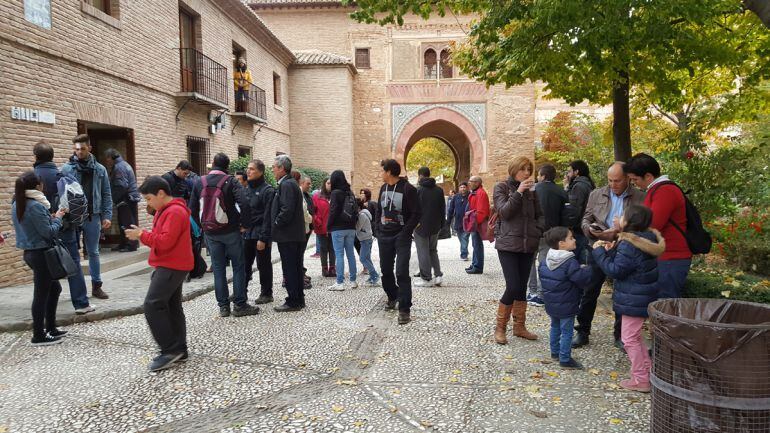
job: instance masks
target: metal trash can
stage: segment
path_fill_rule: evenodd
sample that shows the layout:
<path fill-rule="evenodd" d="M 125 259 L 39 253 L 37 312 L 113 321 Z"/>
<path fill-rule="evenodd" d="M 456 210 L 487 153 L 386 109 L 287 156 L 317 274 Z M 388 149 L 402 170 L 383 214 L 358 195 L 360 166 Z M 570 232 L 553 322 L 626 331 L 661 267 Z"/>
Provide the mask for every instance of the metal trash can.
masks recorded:
<path fill-rule="evenodd" d="M 654 302 L 649 307 L 650 324 L 653 337 L 653 365 L 651 374 L 652 398 L 651 433 L 762 433 L 770 432 L 770 305 L 717 299 L 666 299 Z"/>

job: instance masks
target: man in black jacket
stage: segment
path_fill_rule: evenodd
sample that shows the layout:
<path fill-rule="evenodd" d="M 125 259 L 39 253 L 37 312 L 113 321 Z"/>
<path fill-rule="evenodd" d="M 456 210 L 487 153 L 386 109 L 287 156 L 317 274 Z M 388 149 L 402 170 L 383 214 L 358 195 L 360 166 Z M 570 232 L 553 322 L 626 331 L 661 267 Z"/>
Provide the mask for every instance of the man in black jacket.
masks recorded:
<path fill-rule="evenodd" d="M 231 315 L 230 299 L 226 271 L 227 260 L 232 264 L 233 274 L 233 302 L 235 306 L 231 314 L 237 317 L 257 314 L 260 308 L 247 304 L 247 298 L 244 265 L 243 243 L 240 235 L 241 217 L 236 205 L 241 206 L 241 185 L 232 177 L 227 174 L 230 162 L 229 157 L 223 153 L 217 153 L 213 160 L 212 168 L 208 175 L 201 177 L 193 186 L 190 203 L 191 214 L 206 235 L 207 244 L 210 251 L 214 276 L 215 294 L 221 317 L 227 317 Z M 201 209 L 201 196 L 205 200 Z M 224 204 L 224 216 L 220 211 Z M 224 203 L 218 203 L 220 196 Z"/>
<path fill-rule="evenodd" d="M 442 189 L 436 185 L 435 179 L 430 176 L 430 171 L 428 167 L 421 167 L 418 171 L 418 179 L 417 198 L 421 213 L 420 221 L 414 232 L 414 237 L 420 272 L 420 278 L 415 282 L 415 286 L 422 287 L 441 286 L 443 275 L 441 270 L 437 250 L 438 234 L 445 222 L 446 203 Z M 432 279 L 432 270 L 434 275 Z"/>
<path fill-rule="evenodd" d="M 581 160 L 576 160 L 569 163 L 569 167 L 567 172 L 563 181 L 565 189 L 568 193 L 569 201 L 578 211 L 578 215 L 584 215 L 590 193 L 595 189 L 595 184 L 590 175 L 590 171 L 586 162 Z M 584 234 L 579 224 L 571 228 L 577 243 L 577 247 L 574 253 L 580 262 L 585 264 L 587 259 L 588 246 L 588 239 Z"/>
<path fill-rule="evenodd" d="M 291 176 L 292 160 L 286 155 L 278 155 L 272 167 L 273 174 L 278 181 L 278 187 L 271 205 L 271 210 L 272 240 L 277 243 L 281 260 L 282 270 L 286 280 L 287 297 L 284 304 L 274 307 L 274 311 L 281 312 L 298 311 L 305 307 L 302 276 L 303 272 L 302 264 L 303 246 L 305 239 L 305 228 L 304 213 L 302 204 L 303 196 L 299 186 L 295 179 Z"/>
<path fill-rule="evenodd" d="M 380 190 L 375 220 L 378 228 L 378 241 L 383 288 L 388 298 L 386 309 L 394 310 L 398 302 L 399 313 L 398 324 L 409 324 L 412 301 L 411 279 L 409 273 L 409 264 L 411 253 L 412 234 L 420 220 L 420 210 L 417 200 L 417 190 L 404 179 L 399 177 L 401 170 L 400 164 L 394 158 L 381 161 L 383 185 Z"/>
<path fill-rule="evenodd" d="M 569 203 L 568 196 L 564 189 L 555 184 L 556 170 L 553 165 L 548 164 L 540 167 L 538 174 L 538 182 L 535 188 L 535 192 L 544 215 L 545 223 L 544 232 L 553 227 L 561 225 L 561 215 L 565 205 Z M 541 294 L 542 289 L 537 272 L 538 267 L 537 263 L 545 261 L 549 248 L 543 237 L 541 237 L 538 251 L 537 260 L 533 262 L 529 280 L 527 300 L 529 305 L 542 307 L 544 304 Z"/>
<path fill-rule="evenodd" d="M 171 189 L 171 195 L 175 198 L 181 198 L 189 204 L 191 189 L 187 180 L 193 168 L 191 164 L 186 160 L 182 160 L 177 165 L 175 169 L 163 174 L 163 179 L 167 181 Z"/>
<path fill-rule="evenodd" d="M 256 259 L 260 285 L 260 294 L 254 303 L 263 304 L 273 302 L 273 268 L 272 270 L 270 212 L 275 190 L 264 178 L 265 164 L 260 160 L 252 160 L 246 168 L 247 186 L 242 189 L 241 208 L 241 230 L 244 241 L 245 270 L 247 283 L 252 280 L 254 259 Z"/>

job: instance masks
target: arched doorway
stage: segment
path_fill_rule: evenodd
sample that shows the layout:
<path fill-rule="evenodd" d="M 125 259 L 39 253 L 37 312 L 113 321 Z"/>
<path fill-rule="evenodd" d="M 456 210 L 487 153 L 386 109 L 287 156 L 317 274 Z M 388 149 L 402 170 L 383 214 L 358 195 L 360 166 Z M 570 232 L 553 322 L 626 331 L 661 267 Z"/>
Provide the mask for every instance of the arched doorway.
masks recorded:
<path fill-rule="evenodd" d="M 421 139 L 416 142 L 407 150 L 406 157 L 406 172 L 411 180 L 417 179 L 417 175 L 419 168 L 425 166 L 429 168 L 431 172 L 431 176 L 435 178 L 438 184 L 448 193 L 450 189 L 456 189 L 458 184 L 457 180 L 457 170 L 459 163 L 458 158 L 453 148 L 440 137 L 427 137 Z"/>

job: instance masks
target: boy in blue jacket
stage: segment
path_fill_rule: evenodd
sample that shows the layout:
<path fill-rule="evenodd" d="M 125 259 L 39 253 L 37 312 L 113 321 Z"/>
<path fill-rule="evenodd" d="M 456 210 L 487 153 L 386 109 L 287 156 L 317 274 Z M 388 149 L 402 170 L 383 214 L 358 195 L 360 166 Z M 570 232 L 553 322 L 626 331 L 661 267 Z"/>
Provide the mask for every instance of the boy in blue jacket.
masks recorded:
<path fill-rule="evenodd" d="M 576 241 L 571 230 L 565 227 L 558 226 L 550 229 L 544 235 L 545 242 L 550 247 L 545 261 L 540 264 L 539 271 L 542 287 L 542 294 L 546 312 L 551 317 L 550 344 L 551 358 L 558 359 L 561 367 L 567 369 L 583 369 L 582 365 L 571 356 L 571 345 L 574 329 L 574 323 L 579 307 L 582 290 L 591 281 L 593 274 L 593 267 L 582 267 L 573 252 L 576 248 Z"/>

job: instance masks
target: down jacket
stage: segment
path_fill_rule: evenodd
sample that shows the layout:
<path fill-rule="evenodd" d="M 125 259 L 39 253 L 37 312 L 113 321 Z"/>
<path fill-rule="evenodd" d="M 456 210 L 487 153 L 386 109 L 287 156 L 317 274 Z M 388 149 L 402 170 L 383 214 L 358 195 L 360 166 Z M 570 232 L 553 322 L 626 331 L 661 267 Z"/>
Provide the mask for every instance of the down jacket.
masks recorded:
<path fill-rule="evenodd" d="M 500 182 L 495 185 L 493 195 L 494 207 L 498 214 L 497 223 L 495 227 L 495 248 L 499 250 L 520 253 L 533 253 L 537 251 L 543 231 L 544 221 L 542 210 L 537 197 L 532 191 L 526 191 L 522 194 L 517 191 L 520 183 L 510 178 L 506 181 Z"/>
<path fill-rule="evenodd" d="M 665 242 L 661 234 L 656 229 L 651 231 L 630 233 L 626 232 L 621 233 L 615 246 L 616 252 L 613 257 L 603 248 L 594 248 L 592 253 L 595 261 L 605 274 L 614 280 L 613 309 L 618 314 L 636 317 L 648 317 L 647 306 L 657 299 L 658 287 L 658 276 L 657 259 L 665 250 Z"/>
<path fill-rule="evenodd" d="M 542 295 L 546 311 L 549 316 L 561 319 L 574 316 L 578 313 L 580 301 L 583 290 L 590 283 L 595 270 L 591 267 L 582 267 L 572 252 L 550 249 L 545 261 L 541 262 L 539 269 L 539 274 L 542 285 Z"/>

